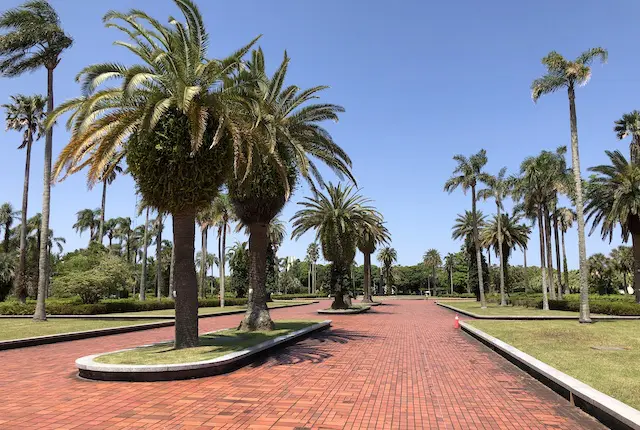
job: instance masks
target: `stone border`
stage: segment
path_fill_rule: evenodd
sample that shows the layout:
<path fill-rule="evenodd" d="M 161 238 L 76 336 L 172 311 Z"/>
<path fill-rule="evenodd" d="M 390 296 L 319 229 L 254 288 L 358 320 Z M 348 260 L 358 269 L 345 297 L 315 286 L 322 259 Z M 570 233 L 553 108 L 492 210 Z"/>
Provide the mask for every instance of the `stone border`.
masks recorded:
<path fill-rule="evenodd" d="M 331 320 L 326 320 L 294 332 L 269 340 L 243 350 L 230 353 L 210 360 L 188 363 L 152 365 L 119 365 L 99 363 L 94 360 L 98 357 L 103 355 L 132 350 L 132 348 L 106 353 L 96 354 L 83 357 L 76 360 L 76 366 L 79 370 L 79 376 L 88 379 L 107 381 L 149 382 L 188 379 L 205 377 L 229 372 L 246 364 L 259 354 L 299 339 L 313 332 L 328 329 L 331 325 Z"/>
<path fill-rule="evenodd" d="M 94 315 L 95 318 L 86 318 L 86 316 L 70 315 L 72 316 L 57 316 L 46 316 L 49 318 L 109 320 L 139 320 L 150 319 L 161 320 L 165 319 L 168 321 L 163 321 L 151 323 L 138 324 L 127 326 L 84 331 L 63 333 L 51 335 L 0 341 L 0 351 L 4 350 L 42 345 L 98 337 L 132 332 L 173 326 L 175 323 L 175 317 L 171 316 L 162 316 L 158 317 L 148 316 L 127 316 L 123 317 L 100 315 Z M 224 316 L 245 313 L 245 309 L 214 314 L 200 315 L 198 319 Z M 277 309 L 285 309 L 291 307 L 311 305 L 318 302 L 314 302 L 293 304 L 269 309 L 271 311 Z M 16 318 L 34 318 L 31 316 L 13 316 Z"/>
<path fill-rule="evenodd" d="M 577 406 L 611 428 L 618 429 L 640 429 L 640 411 L 625 404 L 558 370 L 498 339 L 464 322 L 460 322 L 462 330 L 489 347 L 523 370 L 530 374 L 544 384 L 570 401 L 572 405 Z"/>
<path fill-rule="evenodd" d="M 437 305 L 453 311 L 476 319 L 485 320 L 578 320 L 579 316 L 571 316 L 551 315 L 547 316 L 529 315 L 481 315 L 461 309 L 442 303 L 436 302 Z M 591 319 L 595 321 L 620 320 L 640 320 L 640 316 L 627 316 L 605 315 L 591 315 Z"/>
<path fill-rule="evenodd" d="M 361 305 L 373 307 L 383 305 L 383 303 L 381 302 L 370 302 L 364 303 L 366 302 L 359 302 L 361 303 L 357 303 L 357 305 Z"/>
<path fill-rule="evenodd" d="M 50 335 L 0 341 L 0 351 L 5 350 L 42 345 L 70 341 L 105 336 L 146 330 L 158 328 L 169 327 L 174 325 L 174 320 L 169 321 L 165 321 L 110 328 L 63 333 Z"/>
<path fill-rule="evenodd" d="M 322 309 L 317 311 L 318 314 L 344 315 L 358 314 L 366 312 L 370 310 L 371 306 L 367 305 L 365 306 L 357 306 L 360 308 L 358 309 L 351 308 L 347 309 L 339 309 L 335 310 L 327 309 Z"/>

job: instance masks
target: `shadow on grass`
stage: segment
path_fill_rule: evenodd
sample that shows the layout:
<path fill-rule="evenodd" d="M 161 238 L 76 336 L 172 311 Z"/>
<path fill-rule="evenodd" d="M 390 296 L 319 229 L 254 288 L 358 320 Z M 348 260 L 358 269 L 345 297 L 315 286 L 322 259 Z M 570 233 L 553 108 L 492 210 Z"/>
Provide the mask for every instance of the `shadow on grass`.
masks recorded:
<path fill-rule="evenodd" d="M 257 367 L 265 365 L 270 366 L 275 366 L 296 364 L 304 362 L 314 364 L 319 364 L 333 356 L 323 345 L 331 342 L 335 343 L 344 344 L 366 338 L 371 338 L 371 336 L 341 329 L 330 329 L 319 332 L 316 332 L 308 338 L 298 343 L 283 347 L 278 351 L 272 355 L 264 355 L 250 366 Z"/>

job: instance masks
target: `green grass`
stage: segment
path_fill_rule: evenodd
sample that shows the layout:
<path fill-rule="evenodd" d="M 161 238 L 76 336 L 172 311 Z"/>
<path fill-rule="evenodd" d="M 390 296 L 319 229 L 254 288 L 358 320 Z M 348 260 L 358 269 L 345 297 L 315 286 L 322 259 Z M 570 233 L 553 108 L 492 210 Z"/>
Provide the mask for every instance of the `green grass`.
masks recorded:
<path fill-rule="evenodd" d="M 242 332 L 235 329 L 230 329 L 207 334 L 200 336 L 200 346 L 193 348 L 175 350 L 172 343 L 137 348 L 127 351 L 105 355 L 96 359 L 97 362 L 108 364 L 119 364 L 142 365 L 186 363 L 209 360 L 262 343 L 266 341 L 312 325 L 319 321 L 277 321 L 275 330 L 271 331 L 251 332 Z"/>
<path fill-rule="evenodd" d="M 640 408 L 640 374 L 637 370 L 637 364 L 640 360 L 640 321 L 609 321 L 590 324 L 581 324 L 571 321 L 481 321 L 476 320 L 468 323 L 502 340 L 569 375 L 635 408 Z M 620 347 L 628 349 L 617 351 L 605 351 L 591 349 L 595 346 L 600 347 Z"/>
<path fill-rule="evenodd" d="M 449 305 L 460 309 L 480 315 L 497 316 L 501 316 L 505 315 L 510 316 L 573 316 L 578 317 L 578 312 L 558 311 L 552 310 L 548 311 L 544 311 L 540 309 L 527 307 L 515 306 L 506 306 L 502 307 L 497 304 L 491 303 L 487 303 L 487 309 L 481 309 L 479 302 L 473 301 L 471 302 L 457 301 L 454 303 L 450 303 Z"/>
<path fill-rule="evenodd" d="M 237 306 L 225 306 L 224 308 L 218 307 L 204 307 L 198 309 L 199 315 L 206 315 L 223 314 L 235 311 L 247 309 L 245 305 Z M 163 309 L 165 310 L 146 311 L 108 314 L 111 316 L 175 316 L 175 309 Z M 271 302 L 267 304 L 270 309 L 293 306 L 302 303 L 308 304 L 310 301 L 287 301 L 286 303 L 278 302 Z"/>
<path fill-rule="evenodd" d="M 49 319 L 45 322 L 36 322 L 30 319 L 0 319 L 0 341 L 5 340 L 11 340 L 32 337 L 49 335 L 73 332 L 126 326 L 158 322 L 158 320 L 139 320 L 117 321 L 90 320 L 74 319 L 59 319 Z"/>

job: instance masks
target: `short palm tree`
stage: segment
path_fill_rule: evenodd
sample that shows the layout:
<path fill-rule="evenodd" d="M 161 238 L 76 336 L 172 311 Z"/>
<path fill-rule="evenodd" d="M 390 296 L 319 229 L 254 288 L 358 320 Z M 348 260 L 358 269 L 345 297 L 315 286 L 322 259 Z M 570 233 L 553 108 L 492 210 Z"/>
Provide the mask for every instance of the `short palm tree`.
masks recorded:
<path fill-rule="evenodd" d="M 486 308 L 482 268 L 482 261 L 481 252 L 478 235 L 478 221 L 476 205 L 477 201 L 477 196 L 476 192 L 478 184 L 485 181 L 490 177 L 482 170 L 487 162 L 486 152 L 484 149 L 468 158 L 462 155 L 457 155 L 453 158 L 457 163 L 453 176 L 444 184 L 444 190 L 449 193 L 460 187 L 466 195 L 467 190 L 471 190 L 473 225 L 473 242 L 475 247 L 478 272 L 479 294 L 481 304 L 481 308 Z"/>
<path fill-rule="evenodd" d="M 22 133 L 22 139 L 18 149 L 26 149 L 24 180 L 21 215 L 19 261 L 15 279 L 17 296 L 21 298 L 26 297 L 24 293 L 26 288 L 25 279 L 27 244 L 27 221 L 31 152 L 33 143 L 41 138 L 44 133 L 44 125 L 46 100 L 42 95 L 26 96 L 21 94 L 11 97 L 11 103 L 2 106 L 6 111 L 6 130 L 13 130 Z"/>
<path fill-rule="evenodd" d="M 54 108 L 53 89 L 54 71 L 60 62 L 62 52 L 70 47 L 73 41 L 62 29 L 60 20 L 54 8 L 45 0 L 29 0 L 20 6 L 6 11 L 0 15 L 0 29 L 7 33 L 0 35 L 0 74 L 10 78 L 45 67 L 47 71 L 47 112 L 51 113 Z M 49 271 L 49 255 L 46 245 L 49 227 L 50 209 L 50 197 L 53 130 L 48 128 L 45 139 L 43 202 L 42 207 L 41 248 L 39 252 L 39 269 L 38 300 L 33 319 L 46 321 L 45 303 L 47 275 Z"/>
<path fill-rule="evenodd" d="M 100 209 L 84 209 L 77 212 L 77 220 L 73 227 L 75 231 L 81 234 L 86 231 L 89 231 L 89 244 L 97 238 L 96 234 L 100 221 Z"/>
<path fill-rule="evenodd" d="M 629 113 L 625 113 L 620 120 L 615 121 L 615 125 L 614 130 L 618 139 L 622 140 L 631 135 L 631 142 L 629 147 L 630 151 L 630 159 L 632 163 L 636 163 L 640 162 L 640 111 L 636 110 Z"/>
<path fill-rule="evenodd" d="M 580 166 L 576 108 L 575 103 L 575 87 L 585 85 L 591 77 L 591 65 L 596 58 L 606 63 L 608 53 L 606 49 L 598 47 L 587 50 L 580 55 L 573 61 L 567 60 L 554 50 L 541 60 L 547 70 L 547 74 L 535 80 L 531 85 L 532 99 L 536 102 L 542 96 L 563 89 L 567 90 L 569 99 L 571 136 L 572 164 L 575 188 L 575 198 L 578 228 L 579 261 L 580 271 L 580 322 L 585 323 L 591 322 L 588 298 L 589 289 L 588 278 L 588 270 L 585 239 L 585 227 L 582 184 Z"/>
<path fill-rule="evenodd" d="M 359 226 L 358 238 L 358 248 L 363 254 L 364 258 L 363 273 L 364 276 L 363 297 L 362 303 L 373 303 L 371 287 L 371 255 L 375 252 L 376 248 L 382 244 L 388 244 L 391 239 L 389 231 L 385 226 L 381 216 L 377 223 L 373 224 L 367 223 L 363 226 Z M 377 212 L 372 214 L 373 217 L 378 216 Z"/>
<path fill-rule="evenodd" d="M 634 260 L 634 287 L 636 291 L 636 301 L 640 304 L 640 271 L 636 269 L 640 267 L 640 165 L 627 161 L 620 151 L 605 151 L 612 164 L 592 167 L 588 169 L 596 174 L 589 179 L 587 187 L 585 212 L 587 213 L 587 221 L 592 220 L 591 234 L 600 225 L 602 238 L 611 240 L 615 229 L 619 225 L 623 241 L 627 242 L 631 235 Z"/>
<path fill-rule="evenodd" d="M 109 247 L 109 252 L 113 252 L 113 239 L 117 237 L 118 227 L 118 218 L 113 218 L 105 221 L 104 226 L 104 232 L 108 239 Z M 116 243 L 116 247 L 118 246 Z"/>
<path fill-rule="evenodd" d="M 624 246 L 622 245 L 618 247 L 613 249 L 610 254 L 610 257 L 616 269 L 622 274 L 623 278 L 623 288 L 626 294 L 628 288 L 627 277 L 628 274 L 634 272 L 634 260 L 633 251 L 632 247 Z"/>
<path fill-rule="evenodd" d="M 101 180 L 103 188 L 102 191 L 102 195 L 100 215 L 100 220 L 98 232 L 98 238 L 101 244 L 104 236 L 105 220 L 106 198 L 107 186 L 111 184 L 116 178 L 118 174 L 123 172 L 120 162 L 122 161 L 124 153 L 123 152 L 113 155 L 112 158 L 105 168 Z"/>
<path fill-rule="evenodd" d="M 569 208 L 564 207 L 556 208 L 556 216 L 560 228 L 561 236 L 562 251 L 563 265 L 563 278 L 564 284 L 563 286 L 566 293 L 569 287 L 569 278 L 568 267 L 566 255 L 565 240 L 565 234 L 572 226 L 576 218 L 576 214 L 574 210 Z"/>
<path fill-rule="evenodd" d="M 227 234 L 230 230 L 230 224 L 237 220 L 231 203 L 227 194 L 219 194 L 214 200 L 212 204 L 212 209 L 214 224 L 217 229 L 218 243 L 218 254 L 220 306 L 224 307 L 226 280 L 225 270 L 226 260 L 226 242 Z"/>
<path fill-rule="evenodd" d="M 424 265 L 432 271 L 433 288 L 436 288 L 436 269 L 442 265 L 442 261 L 441 257 L 439 253 L 436 249 L 429 249 L 423 256 L 423 261 Z M 432 287 L 431 281 L 428 278 L 429 291 L 431 291 Z"/>
<path fill-rule="evenodd" d="M 388 295 L 392 294 L 393 284 L 394 278 L 393 269 L 393 265 L 397 260 L 397 251 L 393 248 L 388 246 L 381 249 L 378 255 L 377 259 L 382 265 L 382 271 L 385 283 L 386 293 Z"/>
<path fill-rule="evenodd" d="M 502 219 L 501 212 L 503 208 L 503 200 L 508 196 L 513 185 L 513 181 L 506 176 L 506 166 L 499 171 L 498 176 L 493 176 L 489 175 L 486 179 L 487 188 L 478 192 L 478 198 L 485 200 L 491 197 L 495 199 L 497 215 L 495 218 L 498 222 L 496 227 L 498 243 L 497 250 L 500 261 L 500 284 L 501 306 L 507 306 L 505 291 L 505 268 L 503 264 L 506 261 L 503 255 L 502 236 L 502 229 L 500 225 Z"/>
<path fill-rule="evenodd" d="M 349 286 L 347 281 L 350 267 L 354 259 L 358 240 L 358 228 L 368 224 L 377 225 L 381 217 L 374 208 L 369 205 L 370 201 L 362 196 L 351 186 L 347 186 L 328 184 L 326 193 L 319 192 L 298 203 L 302 208 L 292 217 L 293 227 L 292 238 L 299 238 L 306 232 L 314 229 L 321 245 L 324 258 L 331 263 L 331 289 L 335 296 L 332 309 L 344 309 L 348 307 L 343 296 L 348 290 Z"/>
<path fill-rule="evenodd" d="M 125 244 L 127 262 L 132 263 L 131 248 L 133 231 L 132 226 L 132 221 L 130 217 L 120 217 L 116 219 L 117 223 L 116 235 L 119 239 L 121 246 L 124 240 Z"/>
<path fill-rule="evenodd" d="M 452 238 L 456 240 L 460 239 L 473 241 L 474 214 L 470 211 L 465 211 L 465 213 L 457 215 L 454 226 L 452 228 Z M 476 214 L 477 224 L 479 228 L 483 227 L 487 219 L 481 211 L 477 211 Z"/>

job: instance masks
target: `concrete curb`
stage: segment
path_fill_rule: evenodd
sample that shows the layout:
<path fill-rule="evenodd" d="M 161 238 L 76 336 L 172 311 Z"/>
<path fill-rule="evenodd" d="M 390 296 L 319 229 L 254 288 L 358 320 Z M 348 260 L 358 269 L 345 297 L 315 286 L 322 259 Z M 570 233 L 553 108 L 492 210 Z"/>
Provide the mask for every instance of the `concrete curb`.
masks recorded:
<path fill-rule="evenodd" d="M 91 319 L 116 320 L 166 319 L 167 321 L 140 324 L 127 326 L 58 334 L 3 341 L 0 341 L 0 351 L 5 350 L 42 345 L 98 337 L 132 332 L 173 326 L 176 319 L 172 316 L 157 317 L 147 316 L 131 316 L 130 318 L 113 316 L 109 318 L 87 318 L 84 316 L 71 315 L 73 316 L 46 316 L 50 318 Z M 227 312 L 214 314 L 200 315 L 199 319 L 246 313 L 246 310 L 235 310 Z M 269 311 L 293 307 L 310 305 L 319 302 L 309 302 L 274 308 Z M 18 316 L 18 318 L 32 318 L 32 316 Z"/>
<path fill-rule="evenodd" d="M 613 429 L 640 429 L 640 411 L 627 405 L 548 365 L 502 341 L 466 323 L 460 322 L 462 330 L 491 348 L 517 366 L 533 376 L 547 386 L 570 401 L 572 405 L 575 405 Z"/>
<path fill-rule="evenodd" d="M 364 313 L 370 310 L 372 306 L 366 305 L 368 306 L 361 306 L 360 309 L 352 309 L 354 308 L 339 310 L 322 309 L 317 311 L 318 314 L 342 315 L 348 315 Z"/>
<path fill-rule="evenodd" d="M 329 319 L 310 326 L 242 350 L 209 360 L 189 363 L 154 365 L 119 365 L 98 363 L 94 360 L 103 355 L 132 350 L 128 349 L 86 356 L 76 360 L 76 366 L 79 370 L 79 377 L 96 380 L 111 381 L 146 382 L 188 379 L 211 376 L 231 371 L 247 363 L 258 354 L 297 340 L 304 336 L 316 331 L 328 329 L 332 323 Z"/>
<path fill-rule="evenodd" d="M 169 327 L 174 325 L 174 320 L 166 321 L 133 325 L 128 326 L 108 328 L 95 330 L 90 330 L 34 337 L 10 340 L 0 341 L 0 351 L 5 350 L 42 345 L 91 338 L 126 333 L 158 328 Z"/>
<path fill-rule="evenodd" d="M 477 314 L 442 303 L 436 302 L 437 305 L 442 307 L 473 318 L 483 320 L 578 320 L 578 316 L 561 316 L 557 315 L 541 316 L 532 315 L 528 316 L 522 315 L 483 315 Z M 595 321 L 622 320 L 640 320 L 640 316 L 627 316 L 605 315 L 595 315 L 591 314 L 591 319 Z"/>

